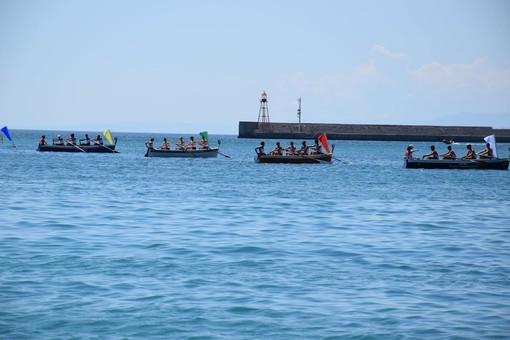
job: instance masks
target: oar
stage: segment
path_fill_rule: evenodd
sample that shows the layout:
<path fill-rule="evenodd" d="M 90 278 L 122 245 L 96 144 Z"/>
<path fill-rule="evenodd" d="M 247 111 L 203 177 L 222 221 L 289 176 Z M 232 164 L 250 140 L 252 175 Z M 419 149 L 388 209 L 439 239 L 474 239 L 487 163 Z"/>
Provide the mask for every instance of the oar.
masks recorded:
<path fill-rule="evenodd" d="M 198 156 L 186 149 L 186 147 L 182 147 L 182 146 L 174 142 L 171 142 L 174 144 L 179 147 L 180 150 L 183 151 L 187 152 L 193 155 L 194 157 L 199 158 L 199 156 Z"/>
<path fill-rule="evenodd" d="M 94 143 L 95 144 L 105 148 L 109 150 L 113 153 L 121 153 L 104 145 L 97 142 L 98 141 L 92 140 Z"/>
<path fill-rule="evenodd" d="M 171 142 L 175 145 L 178 146 L 180 150 L 185 150 L 186 149 L 185 145 L 184 147 L 181 145 L 174 142 Z"/>
<path fill-rule="evenodd" d="M 331 157 L 336 160 L 345 164 L 350 164 L 352 163 L 347 161 L 334 157 L 332 154 Z"/>
<path fill-rule="evenodd" d="M 309 155 L 302 154 L 301 156 L 305 158 L 313 160 L 317 162 L 318 163 L 319 163 L 323 162 L 328 163 L 328 162 L 318 159 L 311 157 L 307 156 Z"/>
<path fill-rule="evenodd" d="M 74 144 L 69 141 L 66 141 L 67 144 L 71 145 L 76 148 L 85 153 L 87 152 L 83 149 Z"/>
<path fill-rule="evenodd" d="M 189 153 L 195 157 L 197 158 L 201 158 L 192 152 L 186 149 L 184 149 L 184 151 Z"/>
<path fill-rule="evenodd" d="M 14 148 L 16 148 L 16 146 L 12 140 L 11 138 L 10 142 L 11 141 L 13 149 Z M 1 137 L 0 139 L 2 146 L 3 144 L 3 137 Z"/>
<path fill-rule="evenodd" d="M 219 154 L 227 158 L 231 158 L 231 156 L 229 155 L 224 154 L 220 152 L 219 151 L 218 149 L 218 154 Z M 221 145 L 221 140 L 218 140 L 218 148 L 219 150 L 219 146 Z"/>
<path fill-rule="evenodd" d="M 331 154 L 330 156 L 334 159 L 345 164 L 350 164 L 349 162 L 339 159 L 335 157 Z M 324 162 L 328 163 L 328 162 L 321 160 L 316 159 L 314 158 L 308 157 L 307 158 L 313 159 L 320 162 Z M 305 156 L 306 158 L 306 155 L 301 155 L 304 156 Z"/>

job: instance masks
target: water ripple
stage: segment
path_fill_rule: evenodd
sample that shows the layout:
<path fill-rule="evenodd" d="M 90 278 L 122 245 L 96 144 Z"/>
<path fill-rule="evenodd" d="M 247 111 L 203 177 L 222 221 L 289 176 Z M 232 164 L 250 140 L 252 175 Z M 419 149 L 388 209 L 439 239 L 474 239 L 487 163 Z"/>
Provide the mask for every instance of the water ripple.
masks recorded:
<path fill-rule="evenodd" d="M 264 338 L 275 339 L 302 338 L 340 339 L 419 338 L 506 338 L 510 331 L 508 312 L 510 305 L 510 251 L 508 219 L 510 211 L 509 172 L 500 171 L 412 171 L 401 168 L 402 143 L 337 142 L 338 157 L 352 160 L 350 164 L 314 165 L 256 165 L 252 159 L 253 141 L 226 137 L 222 146 L 232 159 L 194 160 L 147 159 L 143 158 L 145 135 L 121 134 L 122 155 L 68 155 L 31 152 L 37 133 L 19 138 L 19 153 L 1 151 L 4 201 L 0 208 L 0 338 L 27 339 L 84 338 L 94 339 L 117 338 Z M 498 183 L 492 186 L 490 195 L 486 183 Z"/>

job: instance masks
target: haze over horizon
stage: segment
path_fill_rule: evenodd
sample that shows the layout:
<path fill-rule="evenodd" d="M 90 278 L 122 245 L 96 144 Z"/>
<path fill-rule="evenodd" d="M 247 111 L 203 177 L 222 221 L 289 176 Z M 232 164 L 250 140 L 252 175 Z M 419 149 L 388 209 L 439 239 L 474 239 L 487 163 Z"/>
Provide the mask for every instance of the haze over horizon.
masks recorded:
<path fill-rule="evenodd" d="M 260 93 L 267 91 L 270 119 L 274 122 L 297 122 L 297 98 L 302 97 L 302 121 L 312 123 L 458 125 L 477 125 L 510 129 L 510 2 L 504 0 L 392 1 L 266 1 L 249 2 L 192 0 L 188 2 L 119 0 L 71 2 L 62 0 L 42 1 L 31 0 L 17 1 L 0 0 L 0 123 L 12 129 L 48 129 L 53 130 L 159 132 L 176 133 L 208 130 L 211 134 L 237 134 L 238 121 L 257 121 Z"/>

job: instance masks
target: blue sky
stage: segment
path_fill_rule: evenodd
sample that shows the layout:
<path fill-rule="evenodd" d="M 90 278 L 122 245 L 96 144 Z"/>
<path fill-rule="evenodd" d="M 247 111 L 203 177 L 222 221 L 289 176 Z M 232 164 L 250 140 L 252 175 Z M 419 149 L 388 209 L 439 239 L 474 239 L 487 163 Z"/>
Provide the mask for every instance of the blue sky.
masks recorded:
<path fill-rule="evenodd" d="M 510 0 L 393 1 L 288 0 L 256 1 L 201 0 L 175 1 L 88 0 L 84 1 L 50 0 L 0 0 L 0 123 L 12 129 L 101 130 L 170 133 L 208 131 L 212 133 L 237 134 L 238 121 L 252 121 L 258 118 L 260 93 L 267 91 L 270 120 L 274 122 L 297 122 L 297 98 L 302 97 L 302 122 L 339 123 L 480 125 L 510 128 Z"/>

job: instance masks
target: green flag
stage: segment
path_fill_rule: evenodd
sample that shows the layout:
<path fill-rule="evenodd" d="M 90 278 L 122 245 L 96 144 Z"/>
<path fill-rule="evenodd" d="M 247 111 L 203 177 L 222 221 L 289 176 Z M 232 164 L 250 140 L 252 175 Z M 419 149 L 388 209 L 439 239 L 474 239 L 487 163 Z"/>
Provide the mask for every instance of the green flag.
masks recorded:
<path fill-rule="evenodd" d="M 206 131 L 201 132 L 199 133 L 201 137 L 203 137 L 207 142 L 208 140 L 208 132 Z"/>

